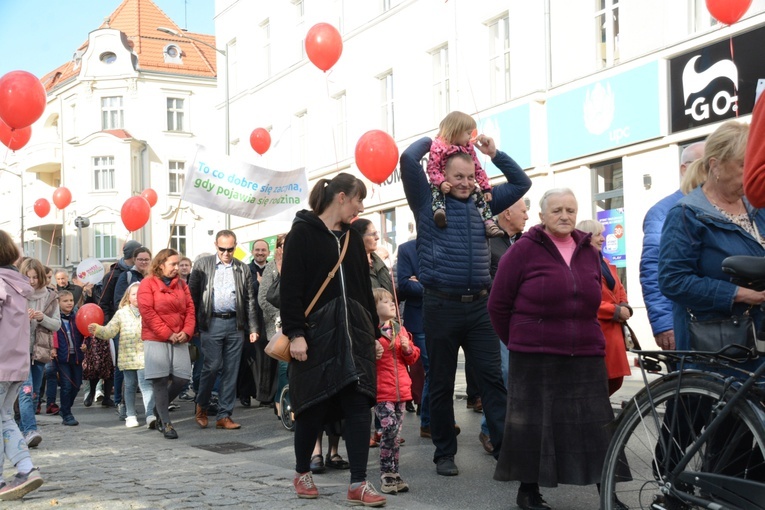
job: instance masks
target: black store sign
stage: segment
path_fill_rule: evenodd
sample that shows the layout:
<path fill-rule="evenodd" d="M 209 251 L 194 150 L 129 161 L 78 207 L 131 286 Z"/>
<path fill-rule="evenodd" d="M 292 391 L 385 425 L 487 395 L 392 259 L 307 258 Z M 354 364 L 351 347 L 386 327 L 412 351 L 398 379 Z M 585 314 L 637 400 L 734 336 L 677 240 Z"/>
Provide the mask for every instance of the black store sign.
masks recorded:
<path fill-rule="evenodd" d="M 752 113 L 759 79 L 765 84 L 765 59 L 763 52 L 765 45 L 765 26 L 755 30 L 735 36 L 732 41 L 733 57 L 731 59 L 731 40 L 727 39 L 701 49 L 696 50 L 670 60 L 670 96 L 671 132 L 676 132 Z"/>

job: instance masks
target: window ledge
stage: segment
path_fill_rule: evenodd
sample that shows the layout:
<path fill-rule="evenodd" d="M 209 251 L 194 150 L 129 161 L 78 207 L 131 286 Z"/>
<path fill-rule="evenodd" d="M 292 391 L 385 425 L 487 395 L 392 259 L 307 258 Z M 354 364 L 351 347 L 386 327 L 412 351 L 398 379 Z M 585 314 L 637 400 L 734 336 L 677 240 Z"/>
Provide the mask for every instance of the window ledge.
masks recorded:
<path fill-rule="evenodd" d="M 192 137 L 194 133 L 183 131 L 175 131 L 165 130 L 164 133 L 168 135 L 176 136 L 181 137 Z"/>

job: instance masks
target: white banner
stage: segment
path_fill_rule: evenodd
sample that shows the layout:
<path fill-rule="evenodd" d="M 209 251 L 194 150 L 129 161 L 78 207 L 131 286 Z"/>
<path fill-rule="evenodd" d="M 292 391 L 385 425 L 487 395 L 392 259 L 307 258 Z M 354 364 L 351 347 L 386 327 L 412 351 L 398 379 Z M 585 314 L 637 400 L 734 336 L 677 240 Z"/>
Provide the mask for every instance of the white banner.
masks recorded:
<path fill-rule="evenodd" d="M 252 165 L 208 150 L 200 144 L 193 162 L 187 172 L 182 199 L 207 208 L 237 216 L 253 219 L 264 219 L 292 209 L 304 208 L 308 197 L 307 175 L 304 168 L 288 171 L 278 171 Z"/>
<path fill-rule="evenodd" d="M 101 282 L 105 273 L 104 265 L 96 258 L 88 258 L 79 263 L 76 269 L 76 274 L 77 278 L 87 284 L 97 284 Z"/>

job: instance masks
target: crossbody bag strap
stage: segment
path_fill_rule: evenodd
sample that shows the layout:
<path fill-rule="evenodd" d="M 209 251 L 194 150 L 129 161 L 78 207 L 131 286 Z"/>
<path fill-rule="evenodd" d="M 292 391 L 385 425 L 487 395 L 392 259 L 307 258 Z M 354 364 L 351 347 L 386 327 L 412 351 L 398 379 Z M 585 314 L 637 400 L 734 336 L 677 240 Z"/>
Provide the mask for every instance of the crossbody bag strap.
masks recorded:
<path fill-rule="evenodd" d="M 315 296 L 307 308 L 305 312 L 305 316 L 307 317 L 323 292 L 329 283 L 334 277 L 342 262 L 346 253 L 349 242 L 350 235 L 347 231 L 346 236 L 338 261 L 334 267 L 330 272 Z"/>

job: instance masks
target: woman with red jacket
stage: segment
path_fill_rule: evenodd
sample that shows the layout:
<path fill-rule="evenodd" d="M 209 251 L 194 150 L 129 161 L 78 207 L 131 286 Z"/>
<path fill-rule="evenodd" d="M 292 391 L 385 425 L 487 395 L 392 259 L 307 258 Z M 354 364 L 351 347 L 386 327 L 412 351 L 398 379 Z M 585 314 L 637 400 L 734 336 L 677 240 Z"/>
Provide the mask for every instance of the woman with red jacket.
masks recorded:
<path fill-rule="evenodd" d="M 168 439 L 175 439 L 179 436 L 170 422 L 168 408 L 169 403 L 179 395 L 191 377 L 191 365 L 187 343 L 193 334 L 195 327 L 195 310 L 188 286 L 178 275 L 179 253 L 172 249 L 163 249 L 155 257 L 152 262 L 149 275 L 141 282 L 138 293 L 138 305 L 142 319 L 142 338 L 144 342 L 145 370 L 145 379 L 152 381 L 155 400 L 155 415 L 157 419 L 157 429 Z"/>
<path fill-rule="evenodd" d="M 376 342 L 377 388 L 377 403 L 374 410 L 382 428 L 380 443 L 381 491 L 390 494 L 408 491 L 409 487 L 402 479 L 399 473 L 399 438 L 406 402 L 412 399 L 411 390 L 411 381 L 406 367 L 415 363 L 419 357 L 420 351 L 410 338 L 409 333 L 394 319 L 397 315 L 395 301 L 391 293 L 382 288 L 374 288 L 373 292 L 382 335 Z"/>
<path fill-rule="evenodd" d="M 605 338 L 605 359 L 608 376 L 609 395 L 613 395 L 622 385 L 624 376 L 631 375 L 629 363 L 627 358 L 624 333 L 624 324 L 633 315 L 633 310 L 628 304 L 626 292 L 616 272 L 616 267 L 610 264 L 601 256 L 601 302 L 598 312 L 598 319 Z M 590 219 L 579 222 L 576 227 L 580 231 L 592 233 L 591 243 L 600 255 L 605 240 L 603 234 L 604 228 L 602 224 L 595 220 Z"/>

